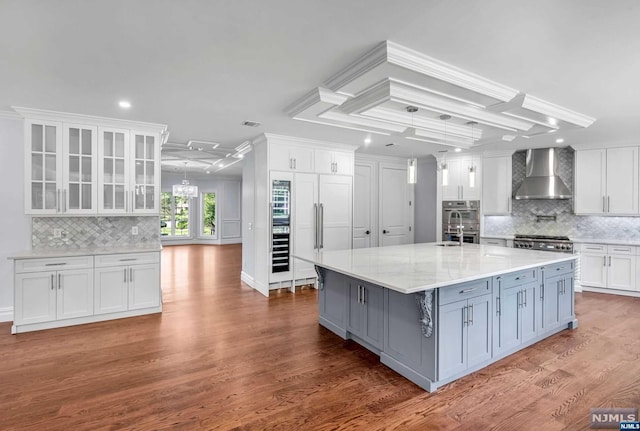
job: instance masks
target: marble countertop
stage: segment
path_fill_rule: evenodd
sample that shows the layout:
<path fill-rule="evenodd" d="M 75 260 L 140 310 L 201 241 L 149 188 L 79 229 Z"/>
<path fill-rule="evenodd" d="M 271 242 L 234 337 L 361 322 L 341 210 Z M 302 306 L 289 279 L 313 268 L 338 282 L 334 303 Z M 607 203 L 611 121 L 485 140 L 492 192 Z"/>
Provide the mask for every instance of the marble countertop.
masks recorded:
<path fill-rule="evenodd" d="M 422 243 L 393 246 L 334 251 L 325 251 L 307 254 L 297 253 L 295 257 L 334 271 L 406 294 L 423 291 L 544 265 L 576 259 L 576 255 L 543 251 L 535 251 L 479 244 L 466 244 L 462 247 L 440 247 L 433 243 Z"/>
<path fill-rule="evenodd" d="M 570 238 L 574 243 L 578 243 L 585 244 L 583 243 L 596 244 L 621 245 L 636 246 L 640 246 L 640 240 L 634 240 L 612 239 L 590 238 Z"/>
<path fill-rule="evenodd" d="M 158 243 L 153 245 L 128 246 L 118 247 L 103 247 L 72 249 L 50 249 L 30 250 L 16 253 L 8 257 L 8 259 L 32 259 L 43 258 L 68 257 L 94 255 L 103 255 L 114 254 L 133 253 L 158 252 L 162 250 L 162 246 Z"/>
<path fill-rule="evenodd" d="M 513 240 L 515 236 L 511 235 L 481 235 L 480 238 L 492 239 L 496 239 Z"/>

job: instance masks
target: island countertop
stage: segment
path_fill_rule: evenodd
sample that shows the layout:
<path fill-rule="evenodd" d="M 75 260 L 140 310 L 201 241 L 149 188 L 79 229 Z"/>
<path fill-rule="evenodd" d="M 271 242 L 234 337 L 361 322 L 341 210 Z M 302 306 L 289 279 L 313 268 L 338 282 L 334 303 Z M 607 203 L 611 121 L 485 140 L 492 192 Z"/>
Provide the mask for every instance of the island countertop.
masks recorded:
<path fill-rule="evenodd" d="M 418 292 L 536 267 L 578 259 L 576 255 L 543 251 L 536 251 L 477 244 L 465 244 L 461 246 L 444 247 L 436 245 L 442 243 L 421 243 L 404 245 L 307 253 L 295 253 L 294 257 L 343 274 L 406 294 Z"/>

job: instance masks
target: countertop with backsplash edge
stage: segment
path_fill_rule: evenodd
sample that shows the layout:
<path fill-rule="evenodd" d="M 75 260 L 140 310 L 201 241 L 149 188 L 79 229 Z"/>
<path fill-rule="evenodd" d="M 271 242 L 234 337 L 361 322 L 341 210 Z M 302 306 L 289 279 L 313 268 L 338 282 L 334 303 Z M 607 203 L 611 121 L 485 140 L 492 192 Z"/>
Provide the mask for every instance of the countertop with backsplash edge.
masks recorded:
<path fill-rule="evenodd" d="M 569 237 L 569 239 L 575 243 L 582 244 L 588 243 L 591 244 L 618 245 L 636 246 L 640 246 L 640 239 L 631 240 L 621 239 L 588 238 L 574 237 Z M 501 235 L 483 234 L 479 237 L 490 239 L 497 239 L 514 240 L 514 235 Z"/>
<path fill-rule="evenodd" d="M 162 244 L 143 244 L 145 245 L 133 246 L 130 245 L 118 247 L 92 247 L 72 249 L 65 248 L 51 249 L 43 249 L 31 250 L 15 253 L 7 258 L 11 260 L 26 259 L 51 258 L 96 255 L 122 254 L 127 253 L 161 252 L 162 248 Z"/>

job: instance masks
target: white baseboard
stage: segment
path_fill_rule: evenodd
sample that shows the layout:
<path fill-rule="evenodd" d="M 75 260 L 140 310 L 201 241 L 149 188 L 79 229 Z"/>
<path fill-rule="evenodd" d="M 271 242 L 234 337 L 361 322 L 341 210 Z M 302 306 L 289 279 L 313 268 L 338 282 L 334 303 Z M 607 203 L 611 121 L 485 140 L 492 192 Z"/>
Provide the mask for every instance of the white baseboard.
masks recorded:
<path fill-rule="evenodd" d="M 241 281 L 253 288 L 254 288 L 254 278 L 243 271 L 241 273 Z"/>
<path fill-rule="evenodd" d="M 583 292 L 591 292 L 608 294 L 612 294 L 624 296 L 636 297 L 640 297 L 640 292 L 636 291 L 629 291 L 613 289 L 583 286 Z"/>
<path fill-rule="evenodd" d="M 0 308 L 0 322 L 9 322 L 14 320 L 14 318 L 13 307 L 3 307 L 5 308 Z"/>
<path fill-rule="evenodd" d="M 240 237 L 235 237 L 231 238 L 222 238 L 219 242 L 219 244 L 227 245 L 228 244 L 235 244 L 242 243 L 242 238 Z"/>

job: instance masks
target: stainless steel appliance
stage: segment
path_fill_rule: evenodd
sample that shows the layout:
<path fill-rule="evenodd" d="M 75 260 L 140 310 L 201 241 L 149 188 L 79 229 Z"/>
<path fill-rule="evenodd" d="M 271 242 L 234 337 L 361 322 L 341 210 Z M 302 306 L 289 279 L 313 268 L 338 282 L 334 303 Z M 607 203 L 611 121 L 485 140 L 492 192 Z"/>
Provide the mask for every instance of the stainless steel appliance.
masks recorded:
<path fill-rule="evenodd" d="M 271 232 L 272 236 L 271 241 L 272 263 L 272 273 L 285 272 L 290 271 L 290 245 L 291 197 L 291 181 L 277 180 L 273 180 L 272 185 L 272 193 L 270 209 L 271 214 Z"/>
<path fill-rule="evenodd" d="M 462 242 L 469 243 L 479 243 L 480 209 L 480 201 L 443 201 L 442 216 L 442 241 L 460 241 L 459 226 L 462 226 Z"/>
<path fill-rule="evenodd" d="M 514 240 L 514 248 L 528 249 L 532 250 L 549 251 L 565 253 L 573 253 L 573 243 L 568 237 L 564 236 L 532 235 L 520 235 L 516 234 Z"/>
<path fill-rule="evenodd" d="M 557 153 L 555 148 L 546 148 L 542 149 L 527 150 L 526 157 L 526 177 L 519 187 L 515 196 L 515 200 L 526 199 L 570 199 L 572 194 L 557 173 Z"/>

